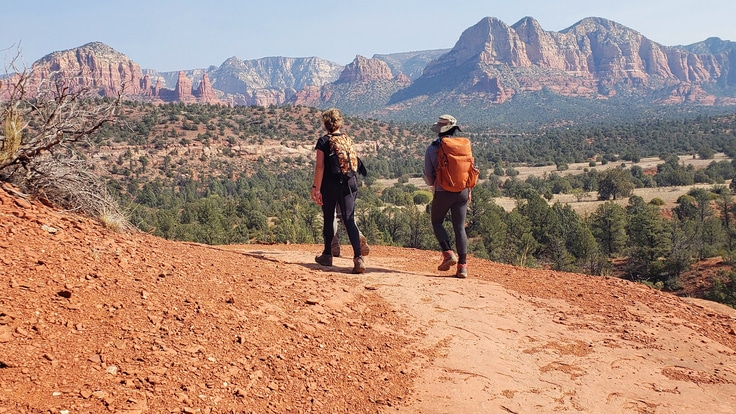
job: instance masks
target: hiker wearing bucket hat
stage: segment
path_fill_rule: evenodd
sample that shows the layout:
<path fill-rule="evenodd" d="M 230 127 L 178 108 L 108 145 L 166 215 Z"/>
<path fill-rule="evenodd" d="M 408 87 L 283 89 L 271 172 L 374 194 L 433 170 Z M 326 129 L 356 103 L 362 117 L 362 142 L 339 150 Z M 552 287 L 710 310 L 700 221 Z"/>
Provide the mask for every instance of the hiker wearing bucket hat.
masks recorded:
<path fill-rule="evenodd" d="M 455 131 L 449 132 L 449 131 L 454 128 L 460 131 L 460 129 L 457 125 L 457 119 L 451 115 L 446 114 L 440 116 L 438 122 L 432 125 L 431 130 L 436 133 L 444 135 L 453 135 Z"/>
<path fill-rule="evenodd" d="M 437 138 L 429 145 L 425 153 L 424 172 L 424 181 L 434 189 L 430 215 L 433 231 L 442 251 L 442 261 L 437 270 L 445 271 L 457 264 L 456 277 L 461 278 L 467 277 L 467 265 L 466 261 L 468 241 L 465 229 L 465 222 L 470 195 L 470 189 L 466 188 L 459 192 L 448 191 L 441 187 L 437 181 L 438 155 L 438 149 L 443 138 L 451 136 L 461 130 L 457 123 L 456 118 L 448 114 L 440 116 L 437 122 L 430 127 L 431 131 L 437 134 Z M 453 251 L 449 236 L 443 225 L 444 219 L 448 212 L 450 213 L 457 247 L 457 254 Z"/>

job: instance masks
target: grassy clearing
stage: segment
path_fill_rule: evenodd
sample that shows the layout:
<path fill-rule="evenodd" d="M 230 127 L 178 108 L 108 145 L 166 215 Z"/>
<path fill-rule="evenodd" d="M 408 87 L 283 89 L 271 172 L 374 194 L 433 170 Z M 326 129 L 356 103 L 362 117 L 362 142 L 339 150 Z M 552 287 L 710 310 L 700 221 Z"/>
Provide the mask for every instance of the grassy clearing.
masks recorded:
<path fill-rule="evenodd" d="M 658 157 L 641 158 L 640 163 L 621 162 L 609 163 L 604 165 L 599 164 L 592 168 L 586 163 L 580 163 L 570 164 L 568 169 L 564 171 L 557 171 L 554 165 L 538 167 L 521 166 L 513 168 L 519 172 L 518 179 L 525 180 L 531 176 L 541 177 L 547 174 L 556 173 L 563 176 L 584 173 L 585 169 L 593 168 L 602 171 L 625 164 L 627 168 L 636 165 L 645 170 L 655 169 L 657 165 L 664 162 Z M 635 189 L 633 193 L 648 202 L 655 198 L 659 198 L 664 201 L 663 208 L 671 208 L 675 206 L 678 198 L 694 188 L 711 188 L 712 184 L 697 184 L 690 186 L 664 187 Z M 597 200 L 597 192 L 589 192 L 585 198 L 581 201 L 571 194 L 557 194 L 549 202 L 550 206 L 556 202 L 568 204 L 579 214 L 584 215 L 592 213 L 603 201 Z M 697 169 L 704 168 L 713 162 L 731 160 L 723 153 L 718 153 L 711 159 L 701 159 L 686 155 L 680 156 L 680 162 L 684 165 L 692 165 Z M 507 197 L 496 197 L 495 202 L 509 212 L 516 207 L 515 199 Z M 379 179 L 373 184 L 379 188 L 386 188 L 394 185 L 399 180 L 395 179 Z M 428 189 L 422 178 L 410 178 L 408 183 L 412 184 L 421 189 Z M 627 205 L 628 198 L 615 201 L 623 206 Z"/>

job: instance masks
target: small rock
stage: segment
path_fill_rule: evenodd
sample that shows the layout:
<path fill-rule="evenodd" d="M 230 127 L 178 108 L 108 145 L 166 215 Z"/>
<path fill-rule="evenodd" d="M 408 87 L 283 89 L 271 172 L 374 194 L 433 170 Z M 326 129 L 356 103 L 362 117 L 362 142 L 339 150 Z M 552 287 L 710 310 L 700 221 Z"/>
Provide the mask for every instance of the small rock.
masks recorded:
<path fill-rule="evenodd" d="M 91 394 L 95 397 L 101 399 L 105 398 L 107 395 L 108 394 L 104 391 L 98 390 L 99 391 L 95 391 Z"/>
<path fill-rule="evenodd" d="M 9 342 L 13 339 L 11 329 L 6 325 L 0 325 L 0 343 L 4 343 Z"/>
<path fill-rule="evenodd" d="M 57 292 L 58 297 L 59 296 L 67 299 L 71 298 L 72 294 L 72 292 L 67 290 L 64 290 Z"/>
<path fill-rule="evenodd" d="M 23 198 L 17 198 L 14 200 L 16 205 L 22 208 L 26 209 L 30 209 L 33 207 L 31 203 L 25 199 Z"/>

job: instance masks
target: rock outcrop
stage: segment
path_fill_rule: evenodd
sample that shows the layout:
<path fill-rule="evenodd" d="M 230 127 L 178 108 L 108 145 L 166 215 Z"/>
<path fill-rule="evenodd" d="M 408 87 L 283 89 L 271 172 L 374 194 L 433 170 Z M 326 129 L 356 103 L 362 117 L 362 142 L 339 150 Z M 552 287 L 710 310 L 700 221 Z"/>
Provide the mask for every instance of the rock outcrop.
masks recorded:
<path fill-rule="evenodd" d="M 101 96 L 116 96 L 121 90 L 128 99 L 140 99 L 154 102 L 161 101 L 168 102 L 172 101 L 214 103 L 220 102 L 205 73 L 197 89 L 192 89 L 192 81 L 183 70 L 179 72 L 176 88 L 172 91 L 162 88 L 160 78 L 153 79 L 149 73 L 144 74 L 140 66 L 125 55 L 100 42 L 92 42 L 78 48 L 52 53 L 34 63 L 30 71 L 28 92 L 30 97 L 42 85 L 60 76 L 66 78 L 74 88 L 87 89 Z"/>
<path fill-rule="evenodd" d="M 174 93 L 175 100 L 187 103 L 190 103 L 196 101 L 193 94 L 192 81 L 185 75 L 184 71 L 180 71 Z"/>
<path fill-rule="evenodd" d="M 296 92 L 292 99 L 292 103 L 296 105 L 302 105 L 309 106 L 318 107 L 324 102 L 328 101 L 333 94 L 325 94 L 321 88 L 314 86 L 310 86 Z"/>
<path fill-rule="evenodd" d="M 344 69 L 335 83 L 371 82 L 377 80 L 392 80 L 394 76 L 386 62 L 376 59 L 368 59 L 358 54 L 355 59 L 349 64 Z"/>
<path fill-rule="evenodd" d="M 213 88 L 226 96 L 230 96 L 232 101 L 241 105 L 281 105 L 294 96 L 296 92 L 307 88 L 316 87 L 320 88 L 337 80 L 344 66 L 315 57 L 301 58 L 271 57 L 253 60 L 241 60 L 235 57 L 230 57 L 221 66 L 208 73 L 212 81 Z"/>
<path fill-rule="evenodd" d="M 735 83 L 730 79 L 724 77 L 732 63 L 732 57 L 723 52 L 719 55 L 703 53 L 699 54 L 683 49 L 659 45 L 633 30 L 615 22 L 600 18 L 587 18 L 560 32 L 545 32 L 536 20 L 528 16 L 510 27 L 496 18 L 488 17 L 464 32 L 454 47 L 446 54 L 428 64 L 423 73 L 410 88 L 399 93 L 393 100 L 398 101 L 442 92 L 465 93 L 479 93 L 487 86 L 488 100 L 501 103 L 507 97 L 519 92 L 549 89 L 561 95 L 591 97 L 612 95 L 620 91 L 636 90 L 646 93 L 666 89 L 691 91 L 704 84 Z M 697 98 L 698 102 L 704 103 L 709 100 Z"/>
<path fill-rule="evenodd" d="M 33 90 L 44 82 L 53 78 L 58 75 L 70 80 L 75 87 L 88 89 L 104 96 L 115 96 L 123 89 L 126 96 L 136 96 L 141 94 L 142 74 L 140 66 L 125 55 L 100 42 L 92 42 L 77 48 L 52 53 L 34 63 L 31 68 L 30 84 Z"/>
<path fill-rule="evenodd" d="M 149 74 L 145 74 L 141 83 L 141 94 L 145 97 L 150 98 L 154 96 L 154 86 L 152 85 L 152 81 Z"/>
<path fill-rule="evenodd" d="M 194 95 L 197 98 L 198 102 L 204 103 L 215 104 L 220 102 L 216 95 L 208 76 L 205 72 L 199 84 L 198 88 L 194 91 Z"/>

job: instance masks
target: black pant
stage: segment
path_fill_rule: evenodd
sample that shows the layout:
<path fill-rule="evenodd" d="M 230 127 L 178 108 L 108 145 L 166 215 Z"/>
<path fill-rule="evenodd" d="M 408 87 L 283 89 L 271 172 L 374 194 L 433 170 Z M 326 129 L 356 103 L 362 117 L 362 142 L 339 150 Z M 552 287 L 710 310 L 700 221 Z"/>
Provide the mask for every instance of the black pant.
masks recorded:
<path fill-rule="evenodd" d="M 340 206 L 342 219 L 346 227 L 347 233 L 354 253 L 354 257 L 359 257 L 361 253 L 359 232 L 354 219 L 355 202 L 357 198 L 357 180 L 353 176 L 348 182 L 344 183 L 330 179 L 324 180 L 321 189 L 323 203 L 322 208 L 324 222 L 323 229 L 324 247 L 323 254 L 327 255 L 331 255 L 331 245 L 335 232 L 334 223 L 335 211 L 336 205 Z"/>

